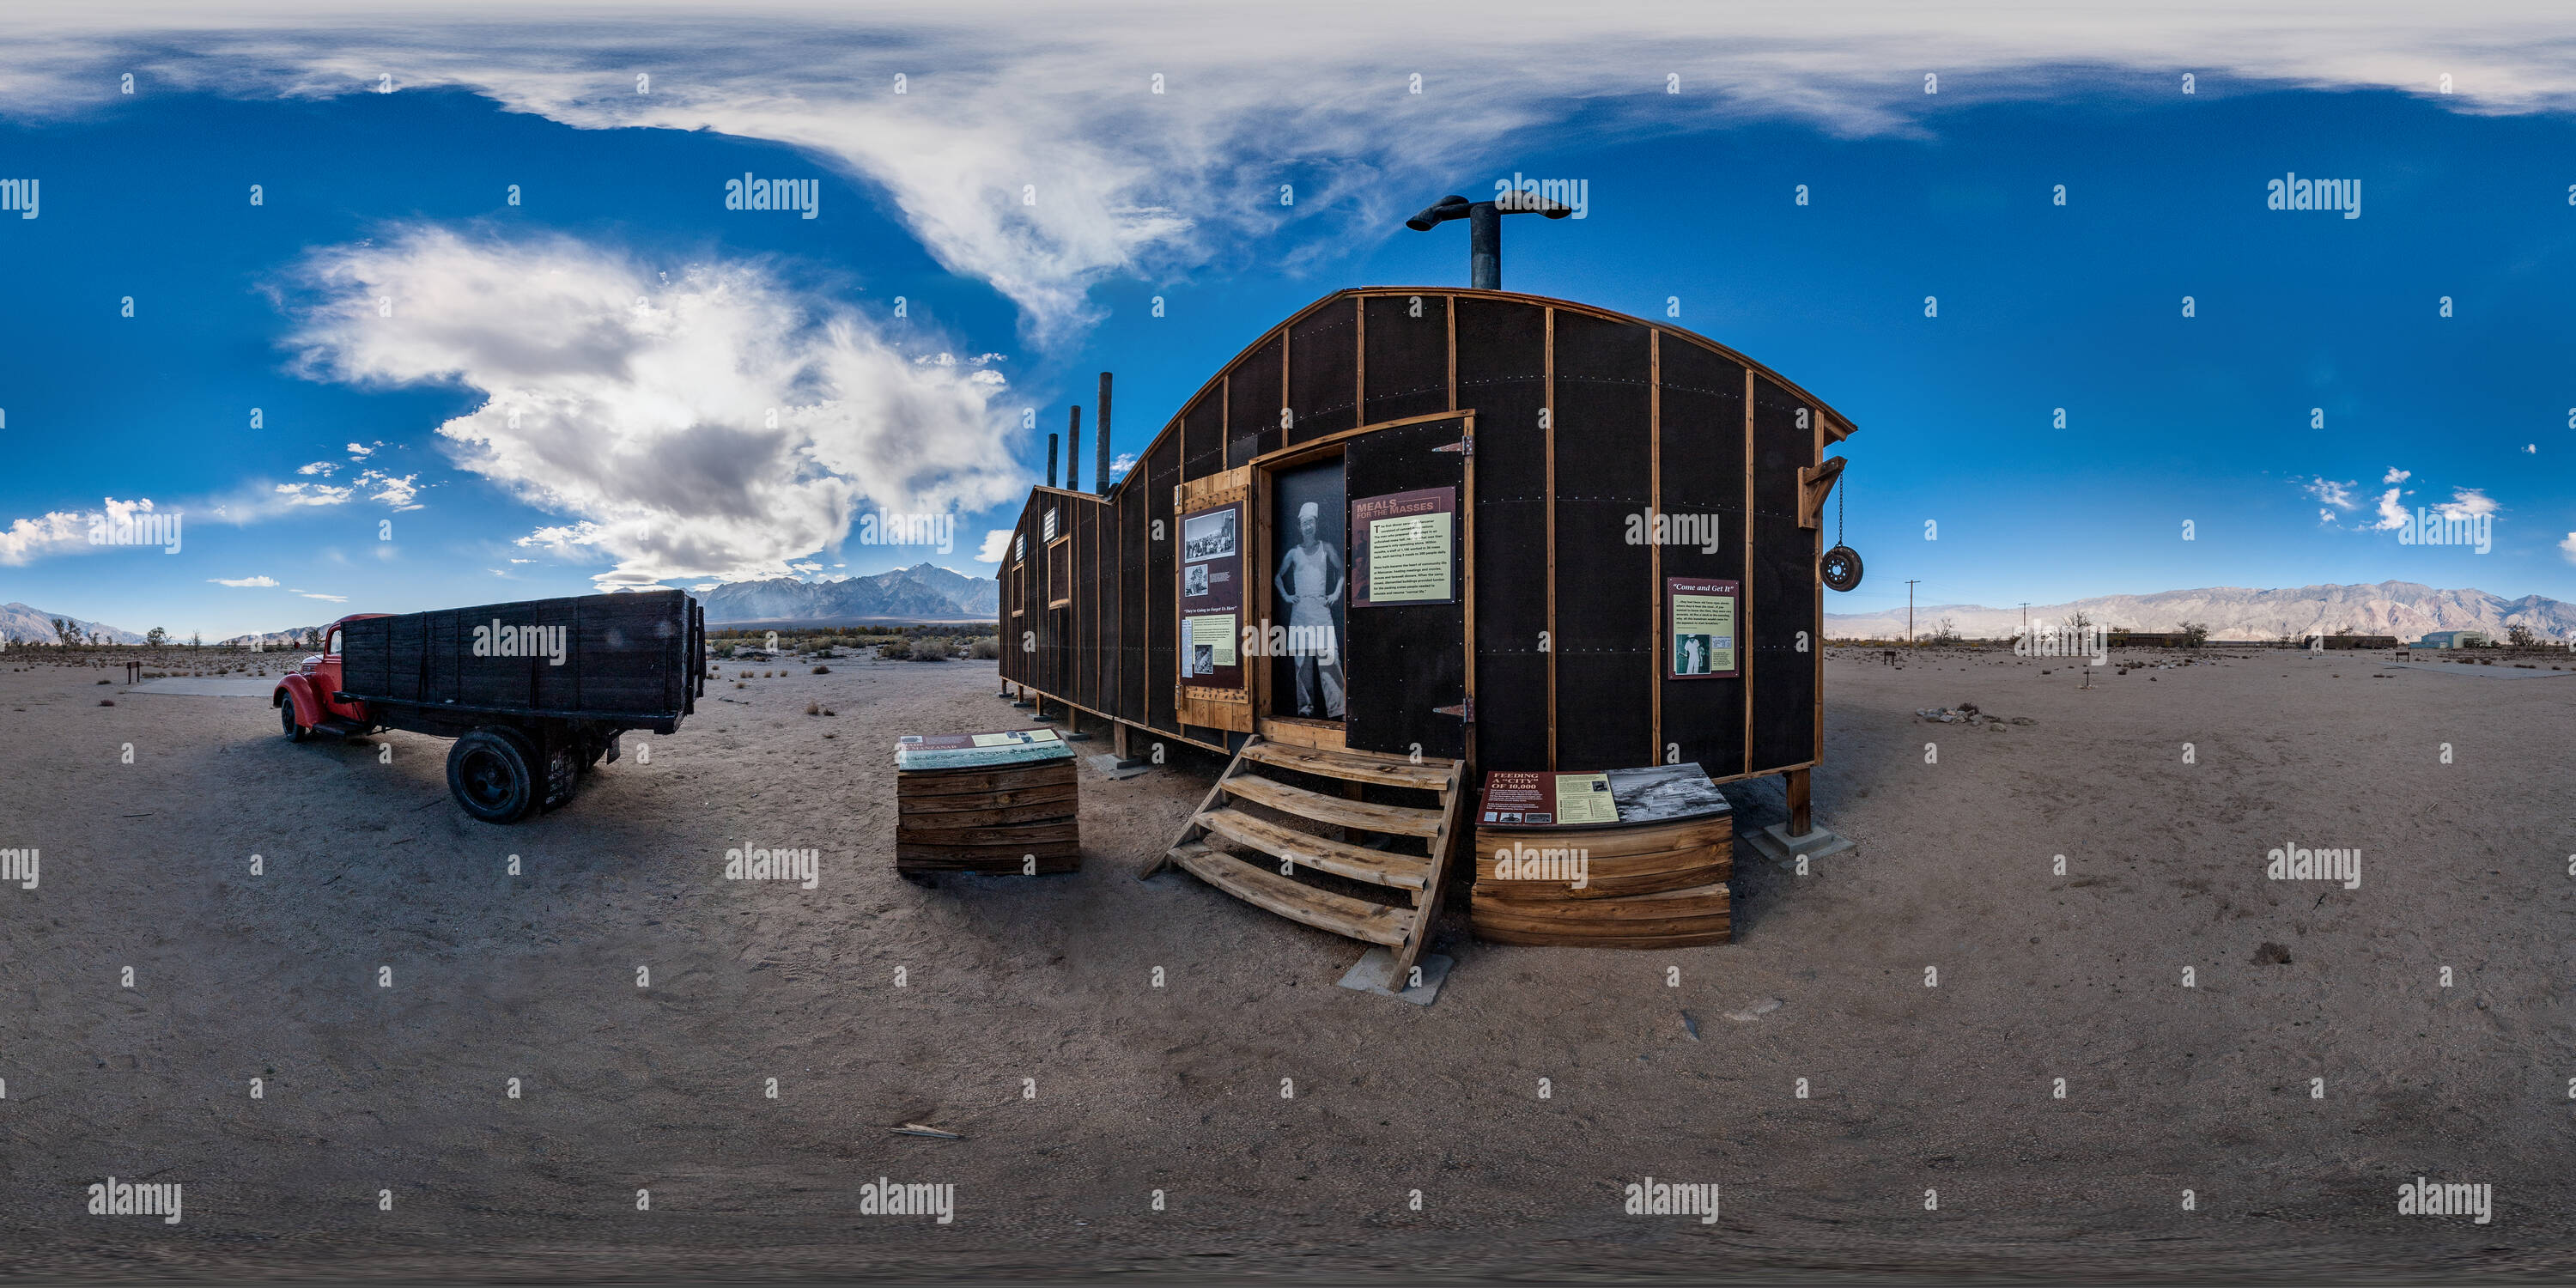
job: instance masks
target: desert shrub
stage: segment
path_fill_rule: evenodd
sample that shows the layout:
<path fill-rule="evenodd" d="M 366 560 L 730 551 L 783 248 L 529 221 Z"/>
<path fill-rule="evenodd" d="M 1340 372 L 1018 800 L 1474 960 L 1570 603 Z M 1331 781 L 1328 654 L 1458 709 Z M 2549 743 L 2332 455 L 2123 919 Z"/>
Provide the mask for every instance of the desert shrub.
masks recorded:
<path fill-rule="evenodd" d="M 819 702 L 810 701 L 805 712 L 809 716 L 815 716 L 821 714 L 821 708 Z"/>
<path fill-rule="evenodd" d="M 926 661 L 943 661 L 949 658 L 953 651 L 948 640 L 936 637 L 925 637 L 911 642 L 911 656 L 913 660 Z"/>
<path fill-rule="evenodd" d="M 880 658 L 895 660 L 903 660 L 913 656 L 911 642 L 898 638 L 883 643 L 877 648 Z"/>
<path fill-rule="evenodd" d="M 967 657 L 980 660 L 998 660 L 1000 650 L 998 640 L 989 636 L 975 638 L 968 647 Z"/>

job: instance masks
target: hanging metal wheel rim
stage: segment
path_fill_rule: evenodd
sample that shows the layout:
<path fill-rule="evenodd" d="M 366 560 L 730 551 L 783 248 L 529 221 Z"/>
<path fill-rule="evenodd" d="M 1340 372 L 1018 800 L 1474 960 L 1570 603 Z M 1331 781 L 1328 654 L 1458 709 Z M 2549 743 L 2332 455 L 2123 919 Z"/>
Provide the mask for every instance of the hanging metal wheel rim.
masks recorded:
<path fill-rule="evenodd" d="M 1863 575 L 1863 562 L 1857 552 L 1846 545 L 1838 544 L 1823 555 L 1820 565 L 1820 574 L 1825 585 L 1838 592 L 1848 592 L 1860 585 Z"/>

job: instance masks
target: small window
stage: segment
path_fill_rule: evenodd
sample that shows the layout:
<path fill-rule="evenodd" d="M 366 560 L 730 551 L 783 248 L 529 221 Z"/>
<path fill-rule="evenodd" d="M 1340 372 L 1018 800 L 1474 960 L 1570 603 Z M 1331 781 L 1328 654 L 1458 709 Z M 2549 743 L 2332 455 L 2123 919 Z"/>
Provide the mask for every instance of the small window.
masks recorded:
<path fill-rule="evenodd" d="M 1043 514 L 1043 539 L 1050 542 L 1055 539 L 1057 532 L 1057 514 L 1055 509 L 1051 508 Z"/>
<path fill-rule="evenodd" d="M 1015 563 L 1025 562 L 1025 532 L 1016 535 L 1014 559 Z"/>
<path fill-rule="evenodd" d="M 342 632 L 336 625 L 328 633 L 324 649 L 325 655 L 335 657 L 340 655 L 342 650 Z"/>

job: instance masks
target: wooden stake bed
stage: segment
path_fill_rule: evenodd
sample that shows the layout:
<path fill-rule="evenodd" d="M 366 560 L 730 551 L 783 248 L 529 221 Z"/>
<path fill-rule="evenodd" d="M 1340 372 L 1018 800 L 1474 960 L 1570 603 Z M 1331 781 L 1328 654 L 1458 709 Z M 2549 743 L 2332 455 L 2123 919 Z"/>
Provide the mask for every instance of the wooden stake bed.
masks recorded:
<path fill-rule="evenodd" d="M 1041 874 L 1077 871 L 1079 867 L 1078 787 L 1073 759 L 1068 758 L 1006 768 L 899 770 L 897 774 L 898 814 L 895 863 L 898 872 L 968 871 Z"/>

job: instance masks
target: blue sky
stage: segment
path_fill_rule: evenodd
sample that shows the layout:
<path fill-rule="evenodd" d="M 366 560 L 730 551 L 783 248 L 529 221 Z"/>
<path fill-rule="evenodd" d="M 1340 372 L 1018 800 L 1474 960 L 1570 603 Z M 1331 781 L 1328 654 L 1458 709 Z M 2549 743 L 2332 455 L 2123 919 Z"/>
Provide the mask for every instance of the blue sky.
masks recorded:
<path fill-rule="evenodd" d="M 579 90 L 508 74 L 528 37 L 451 35 L 381 94 L 351 59 L 285 82 L 225 67 L 217 40 L 186 61 L 125 58 L 113 31 L 0 82 L 0 177 L 41 180 L 40 218 L 0 214 L 1 601 L 210 637 L 384 611 L 776 573 L 835 577 L 930 561 L 977 574 L 984 533 L 1007 525 L 1069 403 L 1090 404 L 1097 371 L 1118 373 L 1117 452 L 1134 453 L 1224 358 L 1296 307 L 1349 284 L 1464 284 L 1464 229 L 1408 233 L 1399 220 L 1447 191 L 1482 196 L 1511 173 L 1586 180 L 1585 219 L 1507 221 L 1505 286 L 1657 317 L 1678 296 L 1681 322 L 1776 368 L 1853 418 L 1847 540 L 1869 559 L 1870 581 L 1829 611 L 1921 602 L 2008 604 L 2200 586 L 2405 580 L 2576 600 L 2576 119 L 2526 84 L 2492 96 L 2202 68 L 2188 97 L 2172 68 L 2098 67 L 2117 47 L 1954 71 L 1928 96 L 1913 65 L 1877 65 L 1791 109 L 1744 111 L 1745 89 L 1690 72 L 1670 95 L 1654 62 L 1473 111 L 1409 90 L 1401 71 L 1372 67 L 1295 125 L 1258 124 L 1278 87 L 1171 85 L 1176 123 L 1140 88 L 1102 109 L 993 106 L 929 70 L 893 97 L 872 32 L 841 30 L 815 57 L 869 62 L 864 100 L 746 94 L 663 54 L 652 94 L 628 94 L 611 58 Z M 2493 514 L 2493 552 L 2403 547 L 2381 524 L 2388 492 L 2398 508 L 2445 505 Z M 90 546 L 83 515 L 143 499 L 185 514 L 182 552 Z M 955 515 L 951 550 L 861 544 L 847 524 L 877 507 Z M 2361 181 L 2362 216 L 2266 209 L 2265 182 L 2288 173 Z M 815 181 L 818 215 L 724 209 L 724 181 L 745 175 Z M 126 64 L 147 67 L 131 97 L 107 88 Z M 1103 79 L 1142 85 L 1146 60 Z"/>

